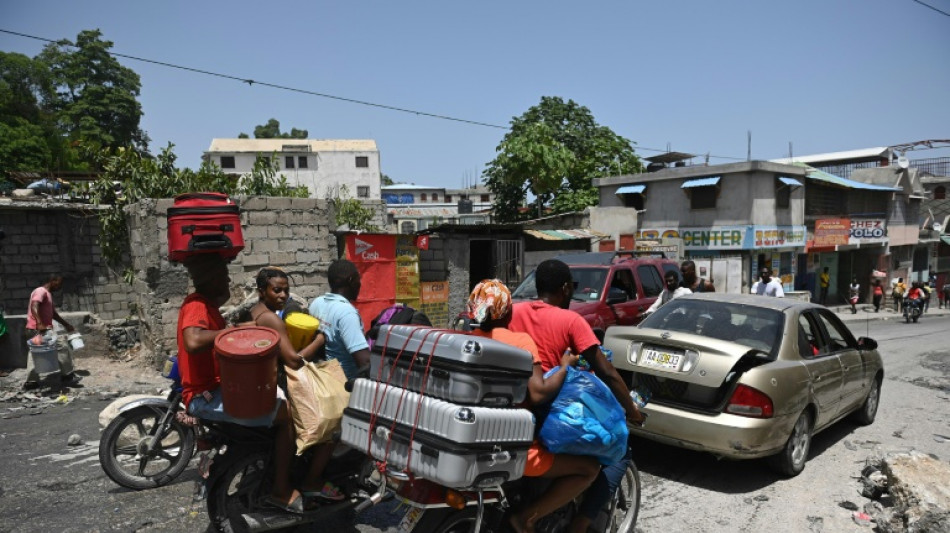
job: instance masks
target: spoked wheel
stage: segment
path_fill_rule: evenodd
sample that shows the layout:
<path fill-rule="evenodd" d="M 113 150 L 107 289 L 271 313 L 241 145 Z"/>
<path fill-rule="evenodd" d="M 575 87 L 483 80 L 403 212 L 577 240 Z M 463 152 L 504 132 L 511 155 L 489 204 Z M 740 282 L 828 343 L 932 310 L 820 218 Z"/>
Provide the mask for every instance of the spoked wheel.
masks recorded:
<path fill-rule="evenodd" d="M 610 505 L 610 516 L 607 528 L 607 533 L 634 533 L 640 504 L 641 484 L 639 473 L 635 464 L 631 459 L 628 463 L 627 468 Z"/>
<path fill-rule="evenodd" d="M 216 483 L 209 493 L 207 504 L 209 517 L 216 530 L 225 533 L 242 533 L 250 531 L 242 515 L 258 509 L 263 498 L 270 493 L 269 460 L 270 452 L 259 451 L 243 456 L 236 460 Z"/>
<path fill-rule="evenodd" d="M 195 435 L 193 430 L 172 419 L 167 431 L 160 435 L 154 448 L 149 451 L 149 444 L 156 432 L 160 431 L 160 422 L 166 411 L 164 407 L 144 405 L 121 413 L 107 426 L 100 440 L 99 449 L 100 464 L 108 477 L 121 486 L 137 490 L 163 486 L 177 477 L 187 466 L 194 452 Z"/>

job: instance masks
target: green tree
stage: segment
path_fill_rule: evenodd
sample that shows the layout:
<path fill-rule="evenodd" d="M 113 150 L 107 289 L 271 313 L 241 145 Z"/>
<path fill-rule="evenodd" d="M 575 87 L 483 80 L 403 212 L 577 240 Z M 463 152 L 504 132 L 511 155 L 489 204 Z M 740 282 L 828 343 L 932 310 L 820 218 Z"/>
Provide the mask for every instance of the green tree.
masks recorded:
<path fill-rule="evenodd" d="M 266 124 L 256 126 L 254 130 L 254 137 L 258 139 L 306 139 L 308 136 L 308 130 L 301 130 L 293 127 L 290 132 L 281 133 L 280 128 L 280 122 L 272 117 Z M 243 132 L 239 134 L 238 138 L 250 138 L 247 134 Z"/>
<path fill-rule="evenodd" d="M 350 197 L 348 189 L 345 185 L 342 185 L 337 193 L 328 197 L 329 201 L 334 208 L 336 225 L 340 226 L 347 225 L 349 230 L 371 231 L 378 231 L 377 227 L 371 223 L 375 214 L 373 210 L 365 206 L 358 199 Z"/>
<path fill-rule="evenodd" d="M 394 185 L 394 181 L 387 175 L 381 172 L 380 177 L 381 186 L 387 186 Z"/>
<path fill-rule="evenodd" d="M 72 143 L 88 147 L 119 148 L 130 147 L 143 152 L 147 150 L 148 138 L 139 125 L 143 111 L 138 99 L 141 87 L 140 77 L 134 71 L 121 65 L 109 52 L 113 45 L 112 41 L 103 41 L 100 30 L 87 30 L 79 33 L 74 44 L 66 39 L 47 45 L 36 58 L 49 69 L 49 84 L 43 97 L 46 106 L 55 113 L 59 128 Z"/>
<path fill-rule="evenodd" d="M 64 140 L 58 133 L 53 115 L 43 108 L 40 97 L 48 88 L 49 78 L 44 65 L 22 54 L 0 52 L 0 170 L 44 170 L 56 166 L 54 160 L 61 159 L 66 147 Z"/>
<path fill-rule="evenodd" d="M 483 174 L 484 181 L 496 196 L 493 209 L 496 220 L 506 222 L 522 218 L 519 209 L 524 205 L 529 191 L 535 194 L 540 204 L 549 203 L 552 211 L 557 213 L 581 210 L 598 202 L 598 193 L 592 182 L 594 178 L 642 171 L 642 164 L 631 142 L 596 122 L 589 109 L 571 100 L 565 101 L 558 97 L 542 97 L 541 102 L 520 116 L 512 119 L 511 128 L 496 149 L 496 158 L 488 164 Z"/>

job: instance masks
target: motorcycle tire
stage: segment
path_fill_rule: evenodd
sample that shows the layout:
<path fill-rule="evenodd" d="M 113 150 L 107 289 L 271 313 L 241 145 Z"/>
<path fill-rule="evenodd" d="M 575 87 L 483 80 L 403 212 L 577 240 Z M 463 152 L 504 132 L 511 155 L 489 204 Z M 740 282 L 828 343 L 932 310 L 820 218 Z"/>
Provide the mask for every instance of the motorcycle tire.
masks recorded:
<path fill-rule="evenodd" d="M 239 457 L 232 463 L 226 466 L 226 470 L 214 483 L 208 492 L 207 501 L 207 508 L 210 521 L 215 530 L 224 533 L 243 533 L 251 531 L 241 515 L 259 508 L 258 504 L 270 492 L 272 476 L 269 451 L 257 451 Z"/>
<path fill-rule="evenodd" d="M 157 448 L 147 455 L 142 454 L 166 410 L 162 406 L 143 405 L 121 413 L 105 428 L 99 443 L 99 462 L 108 477 L 116 483 L 129 489 L 138 490 L 159 487 L 167 484 L 179 476 L 189 464 L 195 449 L 195 431 L 173 419 L 168 431 L 160 437 Z"/>
<path fill-rule="evenodd" d="M 635 464 L 632 460 L 628 462 L 627 468 L 610 504 L 609 517 L 605 533 L 634 533 L 641 500 L 641 482 L 639 472 Z"/>
<path fill-rule="evenodd" d="M 449 508 L 439 508 L 427 510 L 419 521 L 412 529 L 412 533 L 470 533 L 475 523 L 477 514 L 477 507 L 469 506 L 459 511 Z M 488 530 L 483 523 L 482 531 Z"/>

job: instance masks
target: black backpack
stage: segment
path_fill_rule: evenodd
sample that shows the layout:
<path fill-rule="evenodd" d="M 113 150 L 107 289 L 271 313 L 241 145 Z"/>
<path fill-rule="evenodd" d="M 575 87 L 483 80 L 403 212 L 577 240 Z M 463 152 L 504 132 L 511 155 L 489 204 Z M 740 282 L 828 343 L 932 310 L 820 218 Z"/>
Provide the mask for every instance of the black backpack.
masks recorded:
<path fill-rule="evenodd" d="M 425 313 L 403 304 L 396 304 L 382 310 L 371 322 L 371 326 L 367 334 L 368 343 L 371 349 L 377 339 L 379 332 L 381 326 L 386 324 L 399 325 L 418 325 L 431 327 L 432 324 Z"/>

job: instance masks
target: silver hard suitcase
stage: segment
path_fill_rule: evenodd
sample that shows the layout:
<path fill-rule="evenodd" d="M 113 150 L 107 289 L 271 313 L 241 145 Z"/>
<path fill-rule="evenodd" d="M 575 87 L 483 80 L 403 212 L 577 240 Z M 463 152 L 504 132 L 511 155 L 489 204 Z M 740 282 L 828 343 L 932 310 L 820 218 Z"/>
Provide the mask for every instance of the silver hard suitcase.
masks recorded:
<path fill-rule="evenodd" d="M 371 355 L 370 378 L 460 404 L 500 407 L 514 406 L 524 401 L 527 393 L 527 383 L 533 371 L 533 361 L 529 352 L 498 341 L 457 332 L 416 326 L 386 325 L 381 327 Z"/>
<path fill-rule="evenodd" d="M 399 470 L 407 469 L 415 475 L 454 488 L 493 486 L 523 476 L 528 450 L 533 440 L 534 418 L 530 411 L 518 408 L 508 409 L 458 405 L 373 381 L 358 379 L 354 384 L 349 406 L 344 412 L 341 441 Z"/>

